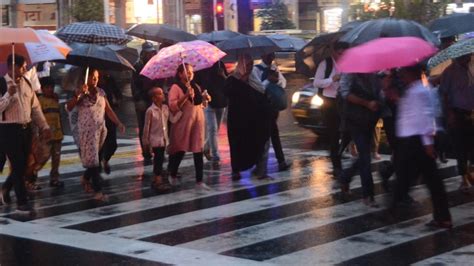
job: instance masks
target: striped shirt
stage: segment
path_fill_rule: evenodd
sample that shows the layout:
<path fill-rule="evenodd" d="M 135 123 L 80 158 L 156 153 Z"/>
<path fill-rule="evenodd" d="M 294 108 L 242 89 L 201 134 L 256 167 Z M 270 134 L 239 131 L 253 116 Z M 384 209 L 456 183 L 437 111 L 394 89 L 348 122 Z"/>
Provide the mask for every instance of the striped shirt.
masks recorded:
<path fill-rule="evenodd" d="M 2 96 L 0 98 L 0 120 L 0 124 L 10 124 L 14 123 L 19 124 L 26 124 L 33 121 L 40 129 L 49 129 L 49 127 L 42 112 L 41 107 L 36 95 L 31 86 L 27 81 L 26 78 L 22 78 L 15 94 L 12 96 L 7 92 Z M 13 81 L 7 73 L 4 77 L 8 85 L 13 83 Z"/>

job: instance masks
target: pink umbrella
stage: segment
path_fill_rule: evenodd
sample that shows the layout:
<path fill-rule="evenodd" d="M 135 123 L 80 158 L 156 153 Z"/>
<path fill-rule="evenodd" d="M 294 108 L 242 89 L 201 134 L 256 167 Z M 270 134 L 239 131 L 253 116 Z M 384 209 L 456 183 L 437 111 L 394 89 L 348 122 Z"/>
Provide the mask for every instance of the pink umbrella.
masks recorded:
<path fill-rule="evenodd" d="M 413 65 L 434 54 L 437 50 L 433 45 L 417 37 L 389 37 L 377 39 L 347 50 L 338 61 L 337 64 L 339 71 L 347 73 L 367 73 L 376 72 L 382 70 Z"/>
<path fill-rule="evenodd" d="M 197 39 L 196 41 L 182 42 L 176 44 L 162 49 L 146 64 L 140 74 L 141 74 L 151 79 L 157 79 L 173 77 L 176 73 L 177 69 L 180 64 L 186 63 L 192 65 L 195 71 L 211 67 L 215 63 L 225 56 L 226 54 L 213 45 Z"/>

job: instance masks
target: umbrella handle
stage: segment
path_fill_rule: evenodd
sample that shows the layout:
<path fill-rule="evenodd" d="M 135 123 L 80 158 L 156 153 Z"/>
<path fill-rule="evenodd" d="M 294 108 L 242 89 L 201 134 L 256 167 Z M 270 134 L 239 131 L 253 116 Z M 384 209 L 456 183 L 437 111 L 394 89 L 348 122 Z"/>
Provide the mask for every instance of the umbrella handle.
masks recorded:
<path fill-rule="evenodd" d="M 87 85 L 87 83 L 89 75 L 89 65 L 86 69 L 85 78 L 84 84 Z M 84 93 L 85 95 L 89 94 L 89 92 L 88 90 Z"/>
<path fill-rule="evenodd" d="M 87 67 L 86 70 L 84 84 L 87 85 L 87 83 L 89 75 L 89 67 Z"/>
<path fill-rule="evenodd" d="M 14 83 L 16 83 L 15 80 L 15 43 L 12 42 L 12 78 Z"/>

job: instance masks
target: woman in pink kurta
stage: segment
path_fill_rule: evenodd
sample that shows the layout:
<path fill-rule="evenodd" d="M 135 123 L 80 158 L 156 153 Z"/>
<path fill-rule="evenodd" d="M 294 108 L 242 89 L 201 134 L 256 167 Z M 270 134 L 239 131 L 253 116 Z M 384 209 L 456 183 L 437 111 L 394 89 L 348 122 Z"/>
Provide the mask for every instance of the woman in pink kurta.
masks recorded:
<path fill-rule="evenodd" d="M 203 156 L 204 134 L 205 121 L 203 109 L 210 99 L 206 92 L 202 92 L 199 86 L 193 82 L 194 75 L 192 66 L 186 64 L 179 67 L 177 71 L 175 84 L 170 88 L 168 97 L 169 107 L 172 113 L 182 112 L 181 118 L 175 123 L 171 125 L 170 132 L 170 144 L 168 148 L 169 158 L 170 184 L 175 185 L 179 184 L 179 180 L 177 174 L 179 166 L 186 152 L 193 152 L 197 186 L 203 188 L 208 188 L 203 181 Z"/>

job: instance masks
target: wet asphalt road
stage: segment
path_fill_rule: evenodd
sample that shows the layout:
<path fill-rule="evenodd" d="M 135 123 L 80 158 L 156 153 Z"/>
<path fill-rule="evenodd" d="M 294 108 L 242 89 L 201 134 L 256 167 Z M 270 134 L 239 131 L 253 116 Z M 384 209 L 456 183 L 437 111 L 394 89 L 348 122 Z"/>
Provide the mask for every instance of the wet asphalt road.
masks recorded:
<path fill-rule="evenodd" d="M 293 169 L 277 174 L 275 159 L 270 160 L 269 167 L 272 180 L 260 181 L 249 177 L 250 173 L 246 171 L 240 183 L 230 181 L 230 163 L 228 155 L 224 157 L 220 166 L 205 163 L 206 179 L 213 191 L 197 191 L 194 187 L 192 159 L 188 154 L 180 170 L 187 178 L 180 189 L 159 195 L 149 187 L 151 168 L 142 164 L 136 142 L 137 129 L 133 103 L 125 98 L 117 112 L 128 128 L 126 135 L 118 136 L 121 140 L 112 169 L 113 173 L 106 177 L 105 191 L 112 199 L 105 205 L 95 203 L 83 192 L 78 180 L 82 170 L 75 157 L 76 152 L 70 140 L 64 140 L 63 151 L 65 162 L 61 177 L 67 185 L 63 190 L 48 189 L 46 185 L 47 177 L 39 178 L 44 190 L 31 193 L 37 212 L 35 217 L 18 215 L 9 208 L 0 206 L 0 265 L 160 265 L 164 264 L 229 265 L 249 265 L 260 262 L 284 265 L 308 265 L 331 264 L 358 265 L 403 265 L 419 262 L 423 264 L 448 264 L 469 265 L 461 262 L 474 261 L 474 237 L 473 196 L 461 194 L 457 191 L 458 180 L 452 160 L 440 170 L 445 179 L 456 225 L 453 230 L 428 230 L 422 225 L 429 217 L 432 207 L 423 186 L 414 188 L 413 196 L 419 203 L 411 209 L 397 212 L 384 208 L 370 210 L 362 207 L 360 182 L 354 179 L 351 197 L 342 197 L 330 172 L 330 165 L 324 150 L 325 143 L 311 132 L 295 125 L 290 111 L 286 110 L 280 114 L 279 125 L 283 145 L 287 157 L 293 164 Z M 299 75 L 288 75 L 288 95 L 309 81 Z M 389 203 L 390 197 L 382 190 L 380 182 L 376 179 L 375 190 L 377 199 L 383 206 Z M 221 133 L 219 141 L 224 153 L 228 153 L 225 134 Z M 373 163 L 374 172 L 384 162 L 378 161 Z M 452 252 L 440 258 L 436 256 Z M 347 166 L 351 160 L 345 160 Z"/>

